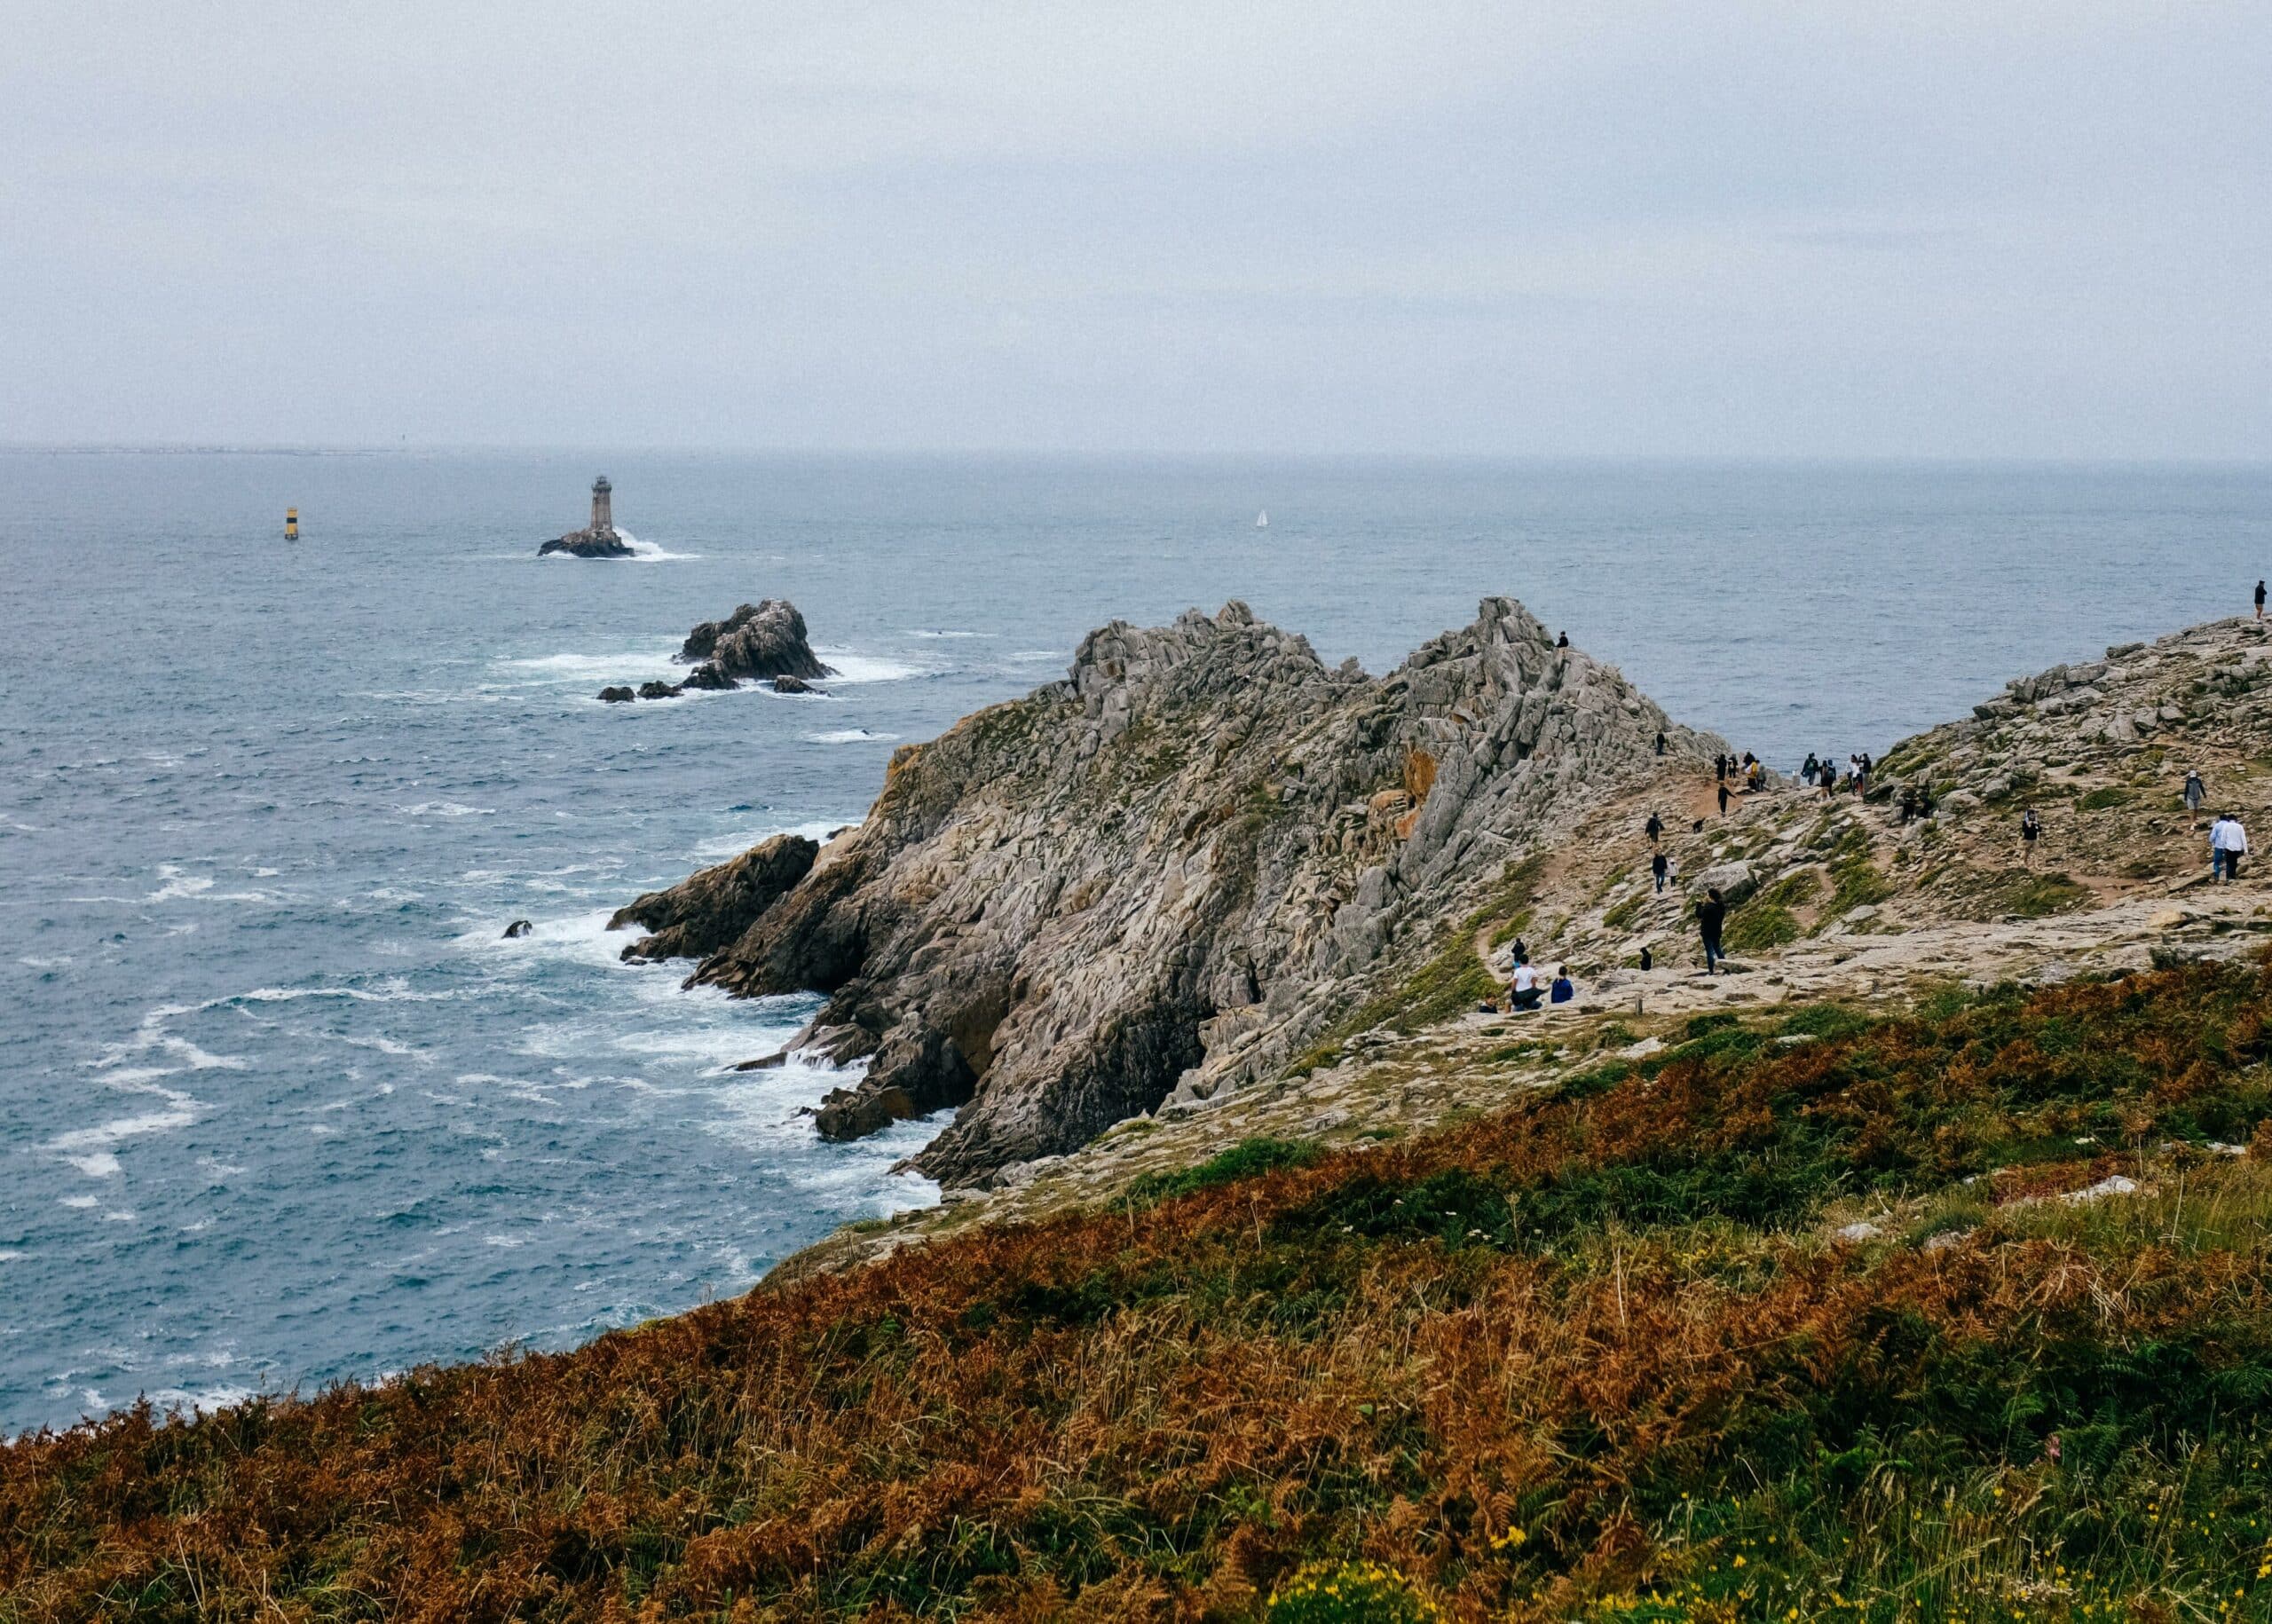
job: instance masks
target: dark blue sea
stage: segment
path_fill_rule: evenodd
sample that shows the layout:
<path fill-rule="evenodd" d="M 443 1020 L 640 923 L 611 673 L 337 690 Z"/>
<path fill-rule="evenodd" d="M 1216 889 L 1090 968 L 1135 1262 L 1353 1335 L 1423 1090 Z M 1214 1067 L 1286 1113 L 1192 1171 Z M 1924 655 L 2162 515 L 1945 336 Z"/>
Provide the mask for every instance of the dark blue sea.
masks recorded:
<path fill-rule="evenodd" d="M 622 902 L 783 829 L 827 830 L 864 812 L 894 746 L 1058 675 L 1084 631 L 1116 616 L 1147 624 L 1229 598 L 1377 671 L 1503 592 L 1626 671 L 1673 710 L 1786 767 L 1811 749 L 1842 756 L 1961 713 L 2012 674 L 2243 609 L 2272 560 L 2272 474 L 2261 469 L 1242 461 L 845 461 L 624 455 L 0 453 L 0 1433 L 68 1422 L 135 1400 L 206 1403 L 524 1345 L 554 1347 L 748 1288 L 772 1262 L 847 1219 L 935 1200 L 934 1188 L 889 1170 L 940 1124 L 905 1123 L 875 1142 L 823 1146 L 801 1112 L 837 1080 L 817 1069 L 729 1070 L 779 1045 L 813 1005 L 681 990 L 683 966 L 623 966 L 602 924 Z M 822 698 L 746 691 L 622 707 L 596 702 L 602 684 L 664 674 L 688 626 L 769 595 L 793 599 L 840 678 Z M 537 561 L 538 542 L 581 523 L 591 478 L 604 471 L 638 562 Z"/>

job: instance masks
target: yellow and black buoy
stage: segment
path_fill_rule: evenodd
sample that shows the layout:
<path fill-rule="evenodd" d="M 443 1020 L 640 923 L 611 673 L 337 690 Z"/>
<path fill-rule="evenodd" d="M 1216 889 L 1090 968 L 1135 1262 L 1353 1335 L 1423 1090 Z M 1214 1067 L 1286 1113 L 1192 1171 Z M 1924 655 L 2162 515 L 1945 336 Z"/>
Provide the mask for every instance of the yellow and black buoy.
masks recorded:
<path fill-rule="evenodd" d="M 288 508 L 285 519 L 285 539 L 296 540 L 298 537 L 298 519 L 296 507 Z"/>

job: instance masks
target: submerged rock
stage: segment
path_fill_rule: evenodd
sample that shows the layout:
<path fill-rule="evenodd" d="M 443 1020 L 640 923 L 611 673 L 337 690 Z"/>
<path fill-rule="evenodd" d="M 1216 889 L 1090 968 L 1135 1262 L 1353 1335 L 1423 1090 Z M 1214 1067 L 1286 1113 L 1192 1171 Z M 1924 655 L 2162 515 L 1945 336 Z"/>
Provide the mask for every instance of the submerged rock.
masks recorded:
<path fill-rule="evenodd" d="M 754 605 L 742 603 L 725 620 L 699 623 L 690 634 L 678 655 L 682 660 L 709 662 L 728 677 L 762 679 L 786 677 L 809 680 L 837 674 L 812 653 L 803 617 L 788 600 L 768 598 Z"/>
<path fill-rule="evenodd" d="M 897 750 L 871 816 L 818 852 L 801 881 L 698 966 L 691 981 L 751 996 L 817 989 L 830 998 L 794 1046 L 838 1063 L 866 1058 L 866 1076 L 822 1104 L 817 1126 L 833 1139 L 958 1105 L 956 1122 L 915 1160 L 921 1171 L 958 1186 L 1076 1146 L 1178 1092 L 1209 1099 L 1283 1068 L 1364 990 L 1388 942 L 1433 939 L 1605 796 L 1726 749 L 1722 740 L 1676 726 L 1613 668 L 1563 648 L 1519 604 L 1491 598 L 1472 625 L 1439 637 L 1384 678 L 1322 665 L 1305 639 L 1257 622 L 1242 603 L 1146 630 L 1116 621 L 1085 638 L 1066 680 L 969 717 L 932 744 Z M 723 649 L 724 633 L 698 627 L 688 657 Z M 1653 754 L 1661 731 L 1674 761 Z"/>
<path fill-rule="evenodd" d="M 625 948 L 620 958 L 630 962 L 709 955 L 734 942 L 808 873 L 820 847 L 809 838 L 781 833 L 726 863 L 698 872 L 675 887 L 643 895 L 609 919 L 610 931 L 636 923 L 652 933 Z"/>
<path fill-rule="evenodd" d="M 781 674 L 772 679 L 772 688 L 776 692 L 786 694 L 809 694 L 816 691 L 809 682 L 795 675 Z"/>
<path fill-rule="evenodd" d="M 502 934 L 505 939 L 517 939 L 527 937 L 532 933 L 532 923 L 526 919 L 518 919 L 510 923 Z"/>

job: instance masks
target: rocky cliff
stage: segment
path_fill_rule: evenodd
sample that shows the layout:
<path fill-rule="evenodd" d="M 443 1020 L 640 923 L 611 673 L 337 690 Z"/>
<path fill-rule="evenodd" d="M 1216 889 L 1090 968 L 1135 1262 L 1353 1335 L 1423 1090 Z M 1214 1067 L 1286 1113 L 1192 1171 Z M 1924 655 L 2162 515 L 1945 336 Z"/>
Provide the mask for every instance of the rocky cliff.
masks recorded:
<path fill-rule="evenodd" d="M 698 871 L 675 887 L 644 895 L 617 912 L 608 922 L 611 932 L 635 923 L 651 933 L 626 947 L 620 955 L 625 961 L 654 961 L 674 958 L 702 958 L 731 945 L 809 871 L 819 847 L 815 841 L 793 833 L 770 838 L 726 863 Z"/>
<path fill-rule="evenodd" d="M 1085 639 L 1066 680 L 970 717 L 932 744 L 900 750 L 866 822 L 823 847 L 802 881 L 699 966 L 691 980 L 751 996 L 815 989 L 831 997 L 799 1043 L 837 1061 L 868 1060 L 865 1079 L 823 1109 L 822 1131 L 848 1136 L 907 1115 L 960 1104 L 958 1118 L 917 1162 L 943 1181 L 968 1184 L 1009 1163 L 1068 1149 L 1170 1097 L 1210 1098 L 1272 1071 L 1363 997 L 1392 942 L 1429 947 L 1479 906 L 1512 905 L 1523 864 L 1604 797 L 1711 755 L 1722 741 L 1675 725 L 1613 668 L 1564 647 L 1515 602 L 1492 598 L 1472 625 L 1434 640 L 1384 678 L 1322 665 L 1304 639 L 1257 622 L 1241 603 L 1148 630 L 1116 622 Z"/>

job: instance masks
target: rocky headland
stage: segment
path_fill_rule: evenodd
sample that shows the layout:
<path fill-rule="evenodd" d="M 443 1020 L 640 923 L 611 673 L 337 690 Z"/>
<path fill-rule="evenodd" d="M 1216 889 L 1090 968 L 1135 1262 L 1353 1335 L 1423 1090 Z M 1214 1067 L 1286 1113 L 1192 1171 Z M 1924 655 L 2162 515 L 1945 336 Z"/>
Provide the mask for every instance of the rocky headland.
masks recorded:
<path fill-rule="evenodd" d="M 805 694 L 818 692 L 809 683 L 837 674 L 818 659 L 810 647 L 804 618 L 788 600 L 769 598 L 757 604 L 740 604 L 726 620 L 698 623 L 675 658 L 693 666 L 688 676 L 676 683 L 651 680 L 634 690 L 626 684 L 605 687 L 596 696 L 604 702 L 616 703 L 678 697 L 688 691 L 720 691 L 738 689 L 743 681 L 763 681 L 781 693 Z"/>
<path fill-rule="evenodd" d="M 1066 679 L 969 718 L 932 744 L 898 751 L 869 818 L 819 851 L 806 878 L 698 966 L 690 981 L 750 996 L 813 989 L 831 996 L 798 1045 L 832 1061 L 866 1060 L 864 1079 L 822 1107 L 820 1131 L 850 1138 L 903 1116 L 963 1108 L 916 1164 L 953 1185 L 982 1180 L 1006 1165 L 1074 1149 L 1113 1124 L 1171 1100 L 1210 1099 L 1280 1069 L 1354 1003 L 1381 965 L 1508 888 L 1523 859 L 1550 846 L 1605 797 L 1629 792 L 1680 761 L 1697 771 L 1724 743 L 1676 724 L 1612 667 L 1565 647 L 1516 603 L 1493 598 L 1471 626 L 1436 639 L 1385 677 L 1323 666 L 1305 639 L 1258 622 L 1241 603 L 1148 630 L 1116 622 L 1085 639 Z"/>
<path fill-rule="evenodd" d="M 830 997 L 794 1046 L 865 1073 L 820 1105 L 819 1131 L 845 1138 L 951 1106 L 957 1119 L 913 1164 L 956 1190 L 1014 1192 L 1043 1168 L 1067 1176 L 1116 1124 L 1198 1119 L 1189 1152 L 1290 1091 L 1315 1104 L 1388 1052 L 1438 1054 L 1436 1098 L 1457 1090 L 1462 1045 L 1510 1019 L 1475 1013 L 1503 989 L 1516 946 L 1573 969 L 1582 997 L 1524 1022 L 1545 1031 L 1591 1018 L 1692 1013 L 1761 998 L 1884 995 L 1937 978 L 2073 974 L 2145 965 L 2158 939 L 2202 937 L 2201 951 L 2238 951 L 2254 928 L 2254 887 L 2207 889 L 2202 828 L 2176 797 L 2189 767 L 2244 816 L 2272 810 L 2272 638 L 2252 623 L 2220 622 L 2014 682 L 1967 719 L 1901 743 L 1882 760 L 1867 800 L 1779 784 L 1716 814 L 1711 760 L 1724 741 L 1673 722 L 1614 669 L 1555 641 L 1519 604 L 1500 598 L 1381 678 L 1322 665 L 1303 639 L 1256 621 L 1241 604 L 1148 630 L 1115 623 L 1086 639 L 1066 678 L 896 753 L 869 818 L 821 847 L 801 879 L 742 892 L 717 928 L 668 938 L 660 922 L 729 890 L 728 864 L 634 905 L 661 944 L 637 956 L 696 958 L 690 981 L 750 996 L 811 989 Z M 1690 909 L 1708 884 L 1727 895 L 1737 975 L 1702 977 Z M 1641 824 L 1659 813 L 1673 880 L 1657 889 Z M 2016 824 L 2031 803 L 2047 828 L 2037 853 L 2020 852 Z M 1934 816 L 1904 817 L 1901 792 L 1929 790 Z"/>

